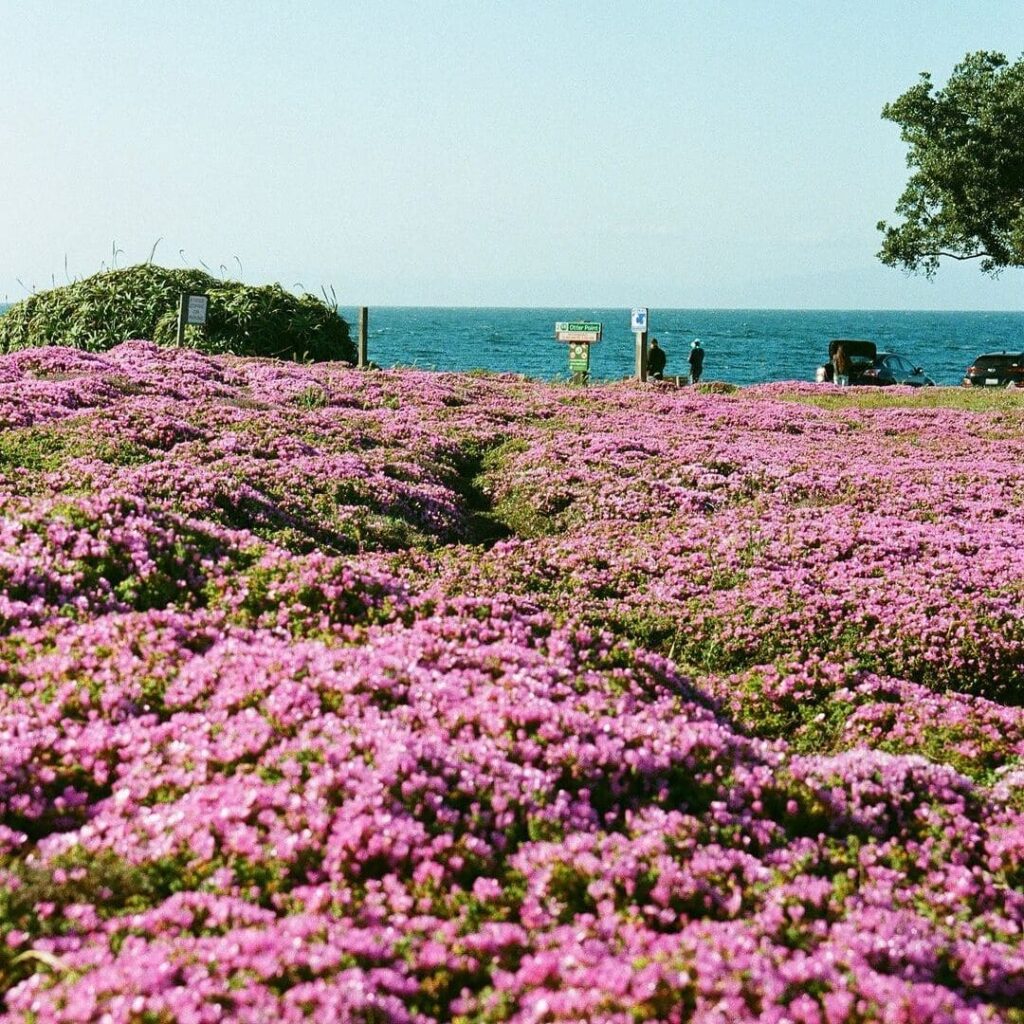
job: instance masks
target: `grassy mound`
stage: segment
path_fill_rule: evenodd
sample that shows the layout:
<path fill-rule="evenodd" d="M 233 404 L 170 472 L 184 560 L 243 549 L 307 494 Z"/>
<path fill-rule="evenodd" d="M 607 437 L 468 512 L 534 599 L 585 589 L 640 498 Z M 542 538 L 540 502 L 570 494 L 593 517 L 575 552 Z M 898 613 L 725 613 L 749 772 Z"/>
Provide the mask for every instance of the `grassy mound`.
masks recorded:
<path fill-rule="evenodd" d="M 104 272 L 66 286 L 36 294 L 12 306 L 0 320 L 0 352 L 45 345 L 63 345 L 94 351 L 106 350 L 130 338 L 148 338 L 162 345 L 175 344 L 178 302 L 181 291 L 209 295 L 208 323 L 203 329 L 190 327 L 185 334 L 188 347 L 206 352 L 323 361 L 356 359 L 347 324 L 330 305 L 312 295 L 295 296 L 277 285 L 255 287 L 219 279 L 196 269 L 170 269 L 148 264 Z"/>

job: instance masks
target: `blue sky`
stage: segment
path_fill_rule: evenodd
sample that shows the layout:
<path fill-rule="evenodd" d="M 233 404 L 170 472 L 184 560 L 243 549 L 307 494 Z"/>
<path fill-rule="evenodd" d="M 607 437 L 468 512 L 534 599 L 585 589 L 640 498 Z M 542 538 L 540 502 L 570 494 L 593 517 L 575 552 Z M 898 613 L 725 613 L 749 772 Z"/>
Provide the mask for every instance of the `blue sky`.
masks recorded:
<path fill-rule="evenodd" d="M 972 266 L 945 265 L 932 283 L 879 265 L 877 220 L 891 217 L 908 172 L 897 127 L 880 119 L 880 109 L 929 71 L 940 85 L 967 51 L 990 48 L 1016 59 L 1024 47 L 1024 5 L 1015 0 L 904 2 L 516 2 L 156 2 L 0 2 L 0 110 L 5 152 L 0 165 L 0 302 L 66 280 L 109 266 L 115 242 L 119 265 L 146 260 L 157 239 L 156 262 L 205 264 L 251 282 L 279 281 L 287 287 L 333 287 L 342 304 L 849 308 L 1024 309 L 1024 277 L 1012 270 L 993 282 Z"/>

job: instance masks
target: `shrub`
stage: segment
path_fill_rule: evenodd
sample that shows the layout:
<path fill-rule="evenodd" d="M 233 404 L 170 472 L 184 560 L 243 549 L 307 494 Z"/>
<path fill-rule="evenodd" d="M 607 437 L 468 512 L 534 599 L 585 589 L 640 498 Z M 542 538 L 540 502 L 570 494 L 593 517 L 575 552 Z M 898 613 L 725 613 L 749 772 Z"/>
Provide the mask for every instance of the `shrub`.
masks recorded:
<path fill-rule="evenodd" d="M 277 285 L 255 287 L 218 279 L 196 269 L 170 269 L 147 264 L 103 272 L 67 286 L 38 293 L 12 306 L 0 320 L 0 351 L 47 345 L 64 345 L 93 351 L 106 350 L 130 338 L 147 338 L 165 346 L 175 344 L 179 296 L 182 291 L 209 295 L 208 322 L 204 328 L 187 328 L 186 345 L 204 352 L 322 361 L 337 360 L 356 361 L 348 326 L 331 305 L 312 295 L 295 296 Z"/>

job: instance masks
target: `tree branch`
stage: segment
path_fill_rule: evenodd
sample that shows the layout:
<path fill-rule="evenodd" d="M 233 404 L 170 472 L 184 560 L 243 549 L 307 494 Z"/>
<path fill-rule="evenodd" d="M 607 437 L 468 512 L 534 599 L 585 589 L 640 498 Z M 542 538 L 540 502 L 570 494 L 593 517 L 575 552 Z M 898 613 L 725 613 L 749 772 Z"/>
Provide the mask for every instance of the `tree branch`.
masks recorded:
<path fill-rule="evenodd" d="M 982 251 L 971 254 L 965 255 L 938 250 L 939 251 L 922 251 L 919 255 L 925 257 L 944 257 L 954 259 L 958 261 L 965 261 L 978 258 L 991 257 L 991 254 L 986 251 Z"/>

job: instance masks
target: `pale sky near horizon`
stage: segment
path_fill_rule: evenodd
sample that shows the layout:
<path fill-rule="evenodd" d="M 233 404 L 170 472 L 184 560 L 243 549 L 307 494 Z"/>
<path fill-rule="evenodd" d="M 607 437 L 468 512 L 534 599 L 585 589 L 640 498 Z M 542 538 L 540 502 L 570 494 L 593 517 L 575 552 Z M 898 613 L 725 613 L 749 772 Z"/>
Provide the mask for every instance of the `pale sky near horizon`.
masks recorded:
<path fill-rule="evenodd" d="M 167 266 L 204 263 L 234 278 L 314 291 L 333 286 L 340 304 L 969 309 L 1024 309 L 1024 272 L 1008 270 L 995 282 L 972 265 L 945 264 L 932 282 L 879 265 L 877 220 L 890 219 L 908 173 L 897 126 L 880 119 L 880 109 L 929 71 L 939 86 L 968 51 L 996 49 L 1015 61 L 1024 49 L 1024 6 L 1019 0 L 672 2 L 271 2 L 265 0 L 33 2 L 0 1 L 0 302 L 65 281 L 109 266 L 116 243 L 118 265 L 154 258 Z"/>

